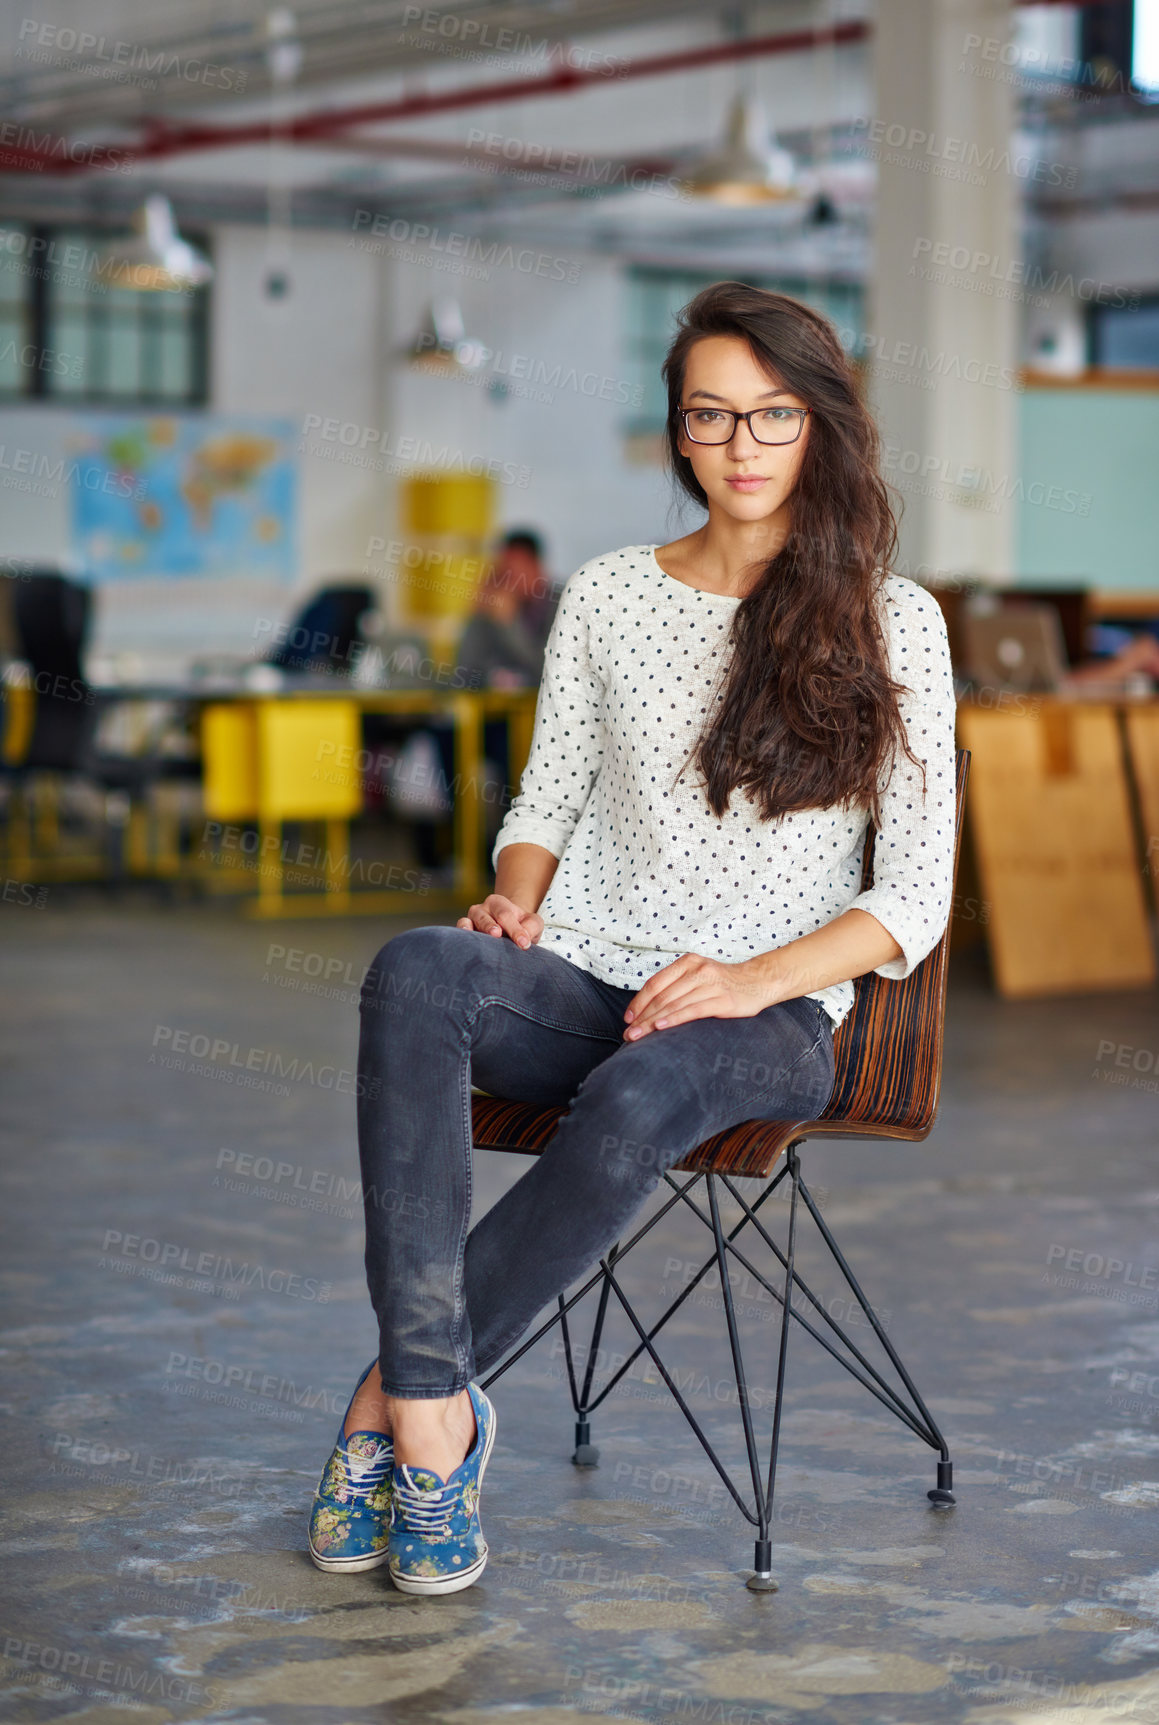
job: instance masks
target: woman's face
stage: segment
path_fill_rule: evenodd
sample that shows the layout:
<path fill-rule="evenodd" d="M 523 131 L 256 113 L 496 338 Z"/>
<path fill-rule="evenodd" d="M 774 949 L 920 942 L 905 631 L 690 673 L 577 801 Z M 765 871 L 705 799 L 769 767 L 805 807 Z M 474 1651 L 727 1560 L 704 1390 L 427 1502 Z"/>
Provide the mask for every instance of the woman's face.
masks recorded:
<path fill-rule="evenodd" d="M 742 522 L 760 522 L 787 517 L 787 505 L 799 474 L 810 432 L 810 420 L 803 420 L 800 436 L 791 444 L 767 445 L 755 440 L 746 422 L 738 421 L 728 444 L 704 444 L 689 439 L 682 428 L 679 444 L 709 500 L 710 507 Z M 704 416 L 705 435 L 713 435 L 714 412 L 725 409 L 741 412 L 755 409 L 780 431 L 781 410 L 809 406 L 760 367 L 746 341 L 734 336 L 712 336 L 699 339 L 688 352 L 681 406 Z M 792 432 L 797 421 L 784 419 L 785 436 Z"/>

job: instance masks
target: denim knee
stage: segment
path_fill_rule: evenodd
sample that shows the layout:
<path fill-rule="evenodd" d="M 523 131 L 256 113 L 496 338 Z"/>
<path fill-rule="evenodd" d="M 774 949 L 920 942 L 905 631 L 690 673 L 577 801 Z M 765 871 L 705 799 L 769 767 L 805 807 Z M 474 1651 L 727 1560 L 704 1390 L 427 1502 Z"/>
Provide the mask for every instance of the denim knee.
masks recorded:
<path fill-rule="evenodd" d="M 441 997 L 453 979 L 450 963 L 458 950 L 447 938 L 458 933 L 461 939 L 463 932 L 435 924 L 401 931 L 380 949 L 366 973 L 361 990 L 362 1013 L 391 1010 L 396 1002 L 431 1000 L 431 990 L 438 988 Z"/>
<path fill-rule="evenodd" d="M 638 1185 L 644 1191 L 650 1190 L 660 1176 L 686 1150 L 679 1124 L 687 1119 L 686 1101 L 669 1106 L 673 1096 L 662 1097 L 653 1081 L 613 1071 L 609 1061 L 602 1070 L 598 1067 L 580 1087 L 590 1097 L 607 1087 L 603 1099 L 608 1129 L 599 1133 L 595 1156 L 587 1158 L 600 1179 Z"/>

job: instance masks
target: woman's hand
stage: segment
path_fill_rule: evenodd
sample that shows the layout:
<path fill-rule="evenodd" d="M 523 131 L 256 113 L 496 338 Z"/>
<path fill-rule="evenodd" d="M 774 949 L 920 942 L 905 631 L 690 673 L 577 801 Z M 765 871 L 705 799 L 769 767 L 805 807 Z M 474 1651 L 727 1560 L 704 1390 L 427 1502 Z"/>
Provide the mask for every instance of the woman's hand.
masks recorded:
<path fill-rule="evenodd" d="M 696 954 L 685 954 L 653 975 L 626 1006 L 624 1016 L 628 1024 L 623 1040 L 635 1040 L 649 1032 L 703 1017 L 752 1017 L 779 998 L 764 978 L 751 968 L 749 961 L 726 963 Z"/>
<path fill-rule="evenodd" d="M 458 919 L 455 926 L 485 932 L 500 938 L 506 933 L 519 947 L 526 948 L 539 940 L 544 928 L 544 922 L 537 912 L 524 910 L 511 899 L 493 892 L 480 904 L 470 905 L 467 915 Z"/>

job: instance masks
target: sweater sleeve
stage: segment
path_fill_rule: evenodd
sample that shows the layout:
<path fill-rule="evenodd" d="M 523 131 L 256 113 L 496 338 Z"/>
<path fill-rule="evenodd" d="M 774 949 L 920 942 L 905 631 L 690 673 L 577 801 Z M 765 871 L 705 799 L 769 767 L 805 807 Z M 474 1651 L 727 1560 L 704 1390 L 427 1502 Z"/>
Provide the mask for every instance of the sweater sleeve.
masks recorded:
<path fill-rule="evenodd" d="M 581 815 L 604 759 L 603 682 L 590 659 L 587 610 L 588 586 L 581 570 L 564 585 L 547 640 L 530 750 L 518 793 L 513 799 L 496 836 L 491 855 L 493 867 L 501 848 L 513 842 L 535 842 L 560 859 Z"/>
<path fill-rule="evenodd" d="M 876 967 L 876 974 L 895 981 L 907 977 L 940 940 L 950 916 L 955 828 L 955 696 L 946 627 L 938 602 L 913 582 L 890 576 L 885 585 L 883 599 L 891 675 L 907 689 L 898 702 L 911 751 L 925 767 L 924 792 L 921 773 L 899 748 L 881 800 L 881 824 L 874 847 L 874 884 L 845 907 L 867 911 L 877 918 L 903 949 L 903 956 Z"/>

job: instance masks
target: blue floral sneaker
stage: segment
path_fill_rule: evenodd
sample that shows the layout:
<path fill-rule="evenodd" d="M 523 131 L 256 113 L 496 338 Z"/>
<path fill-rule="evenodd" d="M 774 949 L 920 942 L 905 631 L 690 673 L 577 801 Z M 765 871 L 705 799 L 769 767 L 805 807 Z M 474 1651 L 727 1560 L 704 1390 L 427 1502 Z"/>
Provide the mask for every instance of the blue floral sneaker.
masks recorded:
<path fill-rule="evenodd" d="M 387 1561 L 394 1457 L 392 1440 L 381 1432 L 361 1431 L 344 1436 L 346 1418 L 344 1414 L 334 1447 L 315 1492 L 309 1526 L 309 1553 L 317 1568 L 329 1572 L 355 1572 L 376 1568 Z M 375 1359 L 355 1385 L 355 1394 L 377 1364 Z"/>
<path fill-rule="evenodd" d="M 406 1593 L 428 1595 L 449 1593 L 468 1587 L 478 1579 L 487 1563 L 488 1547 L 482 1533 L 478 1509 L 482 1476 L 495 1443 L 496 1413 L 487 1395 L 473 1382 L 468 1387 L 477 1427 L 475 1442 L 467 1457 L 445 1482 L 431 1470 L 399 1464 L 394 1467 L 389 1550 L 389 1573 L 396 1587 Z"/>

